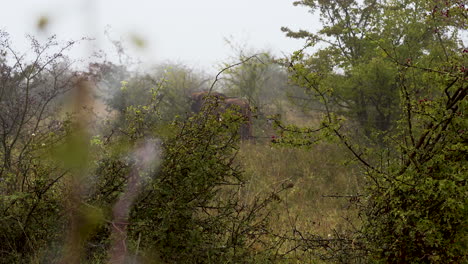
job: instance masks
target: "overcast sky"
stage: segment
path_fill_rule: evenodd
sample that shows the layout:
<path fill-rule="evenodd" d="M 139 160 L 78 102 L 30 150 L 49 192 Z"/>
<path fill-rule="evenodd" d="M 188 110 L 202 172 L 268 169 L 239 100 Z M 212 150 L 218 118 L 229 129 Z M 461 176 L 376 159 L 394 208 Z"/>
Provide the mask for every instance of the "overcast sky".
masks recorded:
<path fill-rule="evenodd" d="M 180 62 L 196 67 L 202 67 L 209 71 L 214 70 L 219 63 L 234 55 L 232 48 L 226 43 L 225 38 L 233 41 L 235 45 L 257 50 L 269 50 L 278 55 L 289 53 L 302 47 L 305 41 L 286 38 L 280 30 L 280 26 L 287 26 L 293 29 L 313 29 L 318 27 L 318 18 L 309 13 L 306 8 L 292 6 L 292 0 L 128 0 L 10 0 L 3 4 L 0 16 L 0 28 L 9 33 L 14 46 L 21 50 L 27 49 L 26 34 L 38 34 L 42 39 L 47 34 L 57 34 L 58 38 L 64 40 L 75 39 L 85 36 L 96 38 L 94 45 L 107 51 L 112 48 L 104 32 L 108 29 L 110 37 L 115 40 L 124 40 L 132 55 L 139 57 L 144 63 L 157 63 L 169 61 Z M 47 17 L 49 22 L 45 32 L 38 32 L 37 23 L 40 17 Z M 145 44 L 144 49 L 136 49 L 130 40 L 132 35 L 143 39 Z M 85 47 L 74 51 L 74 56 L 82 56 Z"/>

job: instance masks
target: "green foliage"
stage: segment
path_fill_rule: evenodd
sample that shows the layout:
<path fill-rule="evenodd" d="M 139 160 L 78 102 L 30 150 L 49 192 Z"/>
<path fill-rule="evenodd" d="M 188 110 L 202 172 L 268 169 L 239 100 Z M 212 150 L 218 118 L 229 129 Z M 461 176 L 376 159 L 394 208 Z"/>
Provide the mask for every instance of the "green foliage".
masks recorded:
<path fill-rule="evenodd" d="M 253 132 L 257 139 L 266 138 L 268 134 L 271 134 L 271 126 L 268 120 L 270 115 L 282 115 L 288 112 L 290 98 L 299 98 L 303 93 L 302 89 L 291 86 L 288 80 L 288 73 L 286 69 L 280 65 L 276 59 L 269 52 L 260 53 L 248 56 L 241 50 L 236 58 L 236 63 L 231 65 L 227 64 L 224 72 L 223 83 L 223 91 L 229 96 L 244 98 L 248 101 L 254 117 L 253 126 Z"/>
<path fill-rule="evenodd" d="M 157 66 L 147 74 L 129 73 L 121 77 L 129 76 L 119 84 L 114 83 L 111 87 L 105 89 L 113 95 L 106 100 L 110 108 L 116 110 L 120 113 L 125 113 L 129 107 L 135 107 L 149 105 L 150 101 L 157 108 L 159 120 L 169 124 L 176 116 L 185 116 L 187 112 L 190 112 L 190 93 L 206 85 L 206 81 L 201 74 L 182 65 L 169 65 Z M 106 76 L 100 77 L 105 80 Z M 114 77 L 109 74 L 109 78 Z"/>
<path fill-rule="evenodd" d="M 389 140 L 398 142 L 403 161 L 391 159 L 385 171 L 369 173 L 372 181 L 368 207 L 365 211 L 367 216 L 365 233 L 369 235 L 369 244 L 376 254 L 378 259 L 394 262 L 418 263 L 425 262 L 461 263 L 467 261 L 468 238 L 468 202 L 466 181 L 468 180 L 467 151 L 466 145 L 467 141 L 466 131 L 468 124 L 464 115 L 467 111 L 466 94 L 466 72 L 460 72 L 456 66 L 453 70 L 445 70 L 445 64 L 425 75 L 438 82 L 433 83 L 439 90 L 438 96 L 432 92 L 432 99 L 417 99 L 420 84 L 412 83 L 413 79 L 406 79 L 406 73 L 412 68 L 400 69 L 402 92 L 406 98 L 404 105 L 406 112 L 400 125 L 400 135 Z M 462 56 L 456 55 L 452 61 L 464 64 L 468 59 L 464 53 Z"/>
<path fill-rule="evenodd" d="M 468 230 L 467 209 L 468 203 L 466 181 L 467 170 L 466 157 L 466 147 L 460 147 L 460 143 L 454 142 L 415 169 L 409 169 L 405 173 L 385 179 L 385 175 L 374 176 L 380 188 L 375 189 L 371 194 L 369 207 L 366 211 L 368 221 L 364 230 L 368 237 L 369 246 L 373 251 L 376 258 L 388 262 L 398 262 L 413 263 L 430 262 L 461 263 L 467 261 Z"/>
<path fill-rule="evenodd" d="M 356 250 L 363 249 L 369 261 L 381 263 L 463 263 L 468 261 L 468 235 L 467 142 L 466 101 L 468 72 L 466 68 L 468 61 L 468 52 L 458 37 L 459 30 L 466 32 L 468 10 L 460 1 L 414 1 L 300 1 L 299 4 L 320 10 L 325 27 L 317 34 L 302 34 L 285 29 L 293 37 L 309 37 L 311 45 L 321 40 L 330 45 L 309 56 L 303 50 L 295 53 L 289 62 L 293 81 L 304 88 L 311 96 L 322 103 L 324 119 L 317 128 L 301 128 L 276 122 L 283 134 L 276 143 L 298 146 L 310 145 L 320 139 L 333 137 L 344 145 L 362 166 L 368 181 L 365 204 L 361 204 L 361 213 L 364 217 L 362 230 L 356 231 L 353 240 Z M 367 136 L 375 134 L 367 127 L 377 128 L 376 138 L 380 141 L 374 147 L 353 136 L 350 123 L 335 113 L 351 117 L 360 123 Z M 377 121 L 385 122 L 385 126 L 379 125 Z M 344 239 L 343 248 L 349 243 Z"/>
<path fill-rule="evenodd" d="M 3 263 L 21 263 L 38 254 L 37 249 L 46 246 L 61 235 L 64 220 L 59 215 L 63 208 L 61 193 L 64 180 L 68 174 L 51 156 L 51 149 L 64 141 L 69 124 L 68 120 L 59 117 L 56 112 L 61 98 L 77 81 L 76 77 L 68 67 L 67 60 L 62 53 L 75 44 L 74 40 L 61 47 L 54 38 L 50 38 L 43 45 L 31 37 L 32 56 L 35 60 L 29 61 L 25 60 L 26 55 L 20 55 L 12 47 L 5 32 L 0 31 L 0 180 L 0 258 Z"/>
<path fill-rule="evenodd" d="M 243 63 L 236 67 L 228 69 L 226 72 L 227 76 L 224 81 L 226 82 L 226 89 L 228 93 L 238 97 L 245 97 L 253 107 L 257 108 L 261 107 L 266 103 L 262 100 L 268 100 L 268 96 L 264 96 L 266 92 L 270 93 L 275 92 L 274 89 L 267 89 L 267 83 L 269 78 L 271 78 L 269 72 L 274 71 L 273 67 L 271 55 L 264 53 L 251 56 L 247 56 L 241 53 L 237 59 Z"/>
<path fill-rule="evenodd" d="M 303 68 L 316 77 L 307 76 L 309 85 L 313 84 L 316 89 L 327 92 L 324 96 L 332 103 L 326 111 L 332 110 L 357 122 L 364 136 L 370 137 L 375 130 L 379 133 L 391 131 L 401 112 L 399 106 L 400 98 L 396 75 L 397 69 L 393 66 L 395 61 L 401 64 L 419 62 L 428 67 L 447 61 L 458 47 L 457 28 L 451 27 L 455 20 L 450 18 L 449 23 L 442 24 L 438 18 L 430 20 L 423 19 L 429 11 L 427 1 L 355 1 L 298 1 L 297 4 L 307 6 L 320 13 L 323 27 L 317 34 L 300 34 L 287 28 L 282 29 L 292 37 L 308 39 L 308 45 L 287 63 L 294 64 L 295 72 L 302 76 L 308 75 L 298 72 L 298 64 L 303 64 Z M 429 93 L 437 89 L 431 83 L 423 78 L 424 72 L 419 72 L 412 77 L 426 84 L 424 92 Z M 323 44 L 311 56 L 305 55 L 306 48 L 319 44 Z M 456 1 L 452 4 L 443 4 L 457 10 L 457 15 L 462 9 Z M 446 12 L 445 7 L 438 7 L 437 14 Z M 309 100 L 317 100 L 312 93 Z"/>
<path fill-rule="evenodd" d="M 168 139 L 164 146 L 165 158 L 160 171 L 153 175 L 151 182 L 135 204 L 131 220 L 134 224 L 130 228 L 133 239 L 141 238 L 141 249 L 147 256 L 166 262 L 186 263 L 191 262 L 199 263 L 222 262 L 251 262 L 256 254 L 251 247 L 253 241 L 260 239 L 267 220 L 263 215 L 267 202 L 252 207 L 239 201 L 238 190 L 244 182 L 240 169 L 234 162 L 239 140 L 238 129 L 244 120 L 231 111 L 219 111 L 218 103 L 213 97 L 211 102 L 204 104 L 203 111 L 184 122 L 176 122 L 176 133 Z"/>

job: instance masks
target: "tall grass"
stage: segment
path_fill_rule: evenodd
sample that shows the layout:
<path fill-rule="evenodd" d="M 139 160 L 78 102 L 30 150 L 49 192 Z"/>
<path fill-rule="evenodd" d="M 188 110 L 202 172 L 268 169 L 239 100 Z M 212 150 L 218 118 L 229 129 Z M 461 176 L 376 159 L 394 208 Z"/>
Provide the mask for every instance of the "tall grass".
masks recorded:
<path fill-rule="evenodd" d="M 333 237 L 337 234 L 353 228 L 359 226 L 359 221 L 356 208 L 350 203 L 349 198 L 336 196 L 356 195 L 361 192 L 364 183 L 362 175 L 354 165 L 343 166 L 350 159 L 346 151 L 338 146 L 325 143 L 319 144 L 310 149 L 299 149 L 288 147 L 277 147 L 266 141 L 265 143 L 242 143 L 238 158 L 245 172 L 247 183 L 244 199 L 252 199 L 257 195 L 274 191 L 285 185 L 293 186 L 280 196 L 281 201 L 275 210 L 274 215 L 270 224 L 274 233 L 297 238 L 303 235 L 312 235 L 327 238 Z M 298 246 L 298 244 L 290 240 L 283 245 L 282 249 L 285 253 Z M 304 252 L 307 251 L 308 261 L 317 261 L 308 258 L 316 254 L 307 249 L 301 252 L 302 257 L 292 257 L 296 260 L 303 259 Z M 292 250 L 293 255 L 298 253 Z"/>

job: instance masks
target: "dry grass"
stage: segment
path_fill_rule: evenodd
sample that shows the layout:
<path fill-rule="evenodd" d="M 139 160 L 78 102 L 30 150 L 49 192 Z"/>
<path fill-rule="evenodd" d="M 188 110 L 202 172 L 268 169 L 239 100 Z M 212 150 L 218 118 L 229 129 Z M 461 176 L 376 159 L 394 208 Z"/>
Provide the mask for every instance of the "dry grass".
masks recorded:
<path fill-rule="evenodd" d="M 326 145 L 318 145 L 310 150 L 274 147 L 268 144 L 244 144 L 239 154 L 239 159 L 244 169 L 248 182 L 246 199 L 263 192 L 269 192 L 279 189 L 281 185 L 293 183 L 293 187 L 286 192 L 283 197 L 284 211 L 280 213 L 282 220 L 288 222 L 291 217 L 296 219 L 299 226 L 327 235 L 331 229 L 339 229 L 343 222 L 342 216 L 349 213 L 347 200 L 340 198 L 323 197 L 329 195 L 352 195 L 360 192 L 362 182 L 357 169 L 343 164 L 347 157 L 344 151 L 336 146 Z"/>
<path fill-rule="evenodd" d="M 357 216 L 357 211 L 346 198 L 340 198 L 326 197 L 332 195 L 355 195 L 362 192 L 363 176 L 355 166 L 343 164 L 350 159 L 347 151 L 338 146 L 325 143 L 318 144 L 310 149 L 297 149 L 289 147 L 277 147 L 268 142 L 259 142 L 255 143 L 243 143 L 238 156 L 240 162 L 244 170 L 248 182 L 244 196 L 247 201 L 262 193 L 268 193 L 279 189 L 286 184 L 294 186 L 282 193 L 281 202 L 275 209 L 274 216 L 271 226 L 275 233 L 282 234 L 292 234 L 294 229 L 304 233 L 319 235 L 326 238 L 332 236 L 335 231 L 339 232 L 351 228 L 351 225 L 360 225 Z M 305 116 L 299 116 L 292 113 L 288 121 L 298 121 L 304 125 Z M 284 247 L 284 252 L 295 245 L 288 242 Z M 309 119 L 308 125 L 318 122 Z M 308 260 L 317 263 L 318 259 Z"/>

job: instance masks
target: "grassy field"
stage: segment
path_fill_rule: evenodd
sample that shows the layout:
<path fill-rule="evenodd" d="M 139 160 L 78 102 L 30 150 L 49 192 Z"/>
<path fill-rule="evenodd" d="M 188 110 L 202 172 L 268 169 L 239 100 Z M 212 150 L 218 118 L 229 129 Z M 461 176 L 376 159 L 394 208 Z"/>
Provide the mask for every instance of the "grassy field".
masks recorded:
<path fill-rule="evenodd" d="M 299 149 L 276 147 L 269 143 L 244 143 L 239 153 L 239 161 L 245 171 L 247 182 L 245 199 L 249 200 L 263 193 L 273 192 L 286 185 L 293 186 L 280 195 L 281 201 L 274 211 L 271 226 L 275 233 L 282 234 L 297 238 L 298 232 L 304 235 L 316 235 L 326 238 L 334 237 L 336 232 L 340 233 L 354 225 L 359 225 L 356 209 L 352 206 L 347 198 L 337 198 L 333 196 L 346 195 L 355 195 L 361 192 L 363 183 L 362 176 L 357 169 L 351 165 L 345 166 L 344 163 L 349 159 L 345 150 L 341 149 L 335 145 L 323 144 L 317 145 L 311 149 Z M 298 246 L 297 243 L 289 242 L 283 245 L 284 252 Z M 314 255 L 310 250 L 307 254 Z"/>

